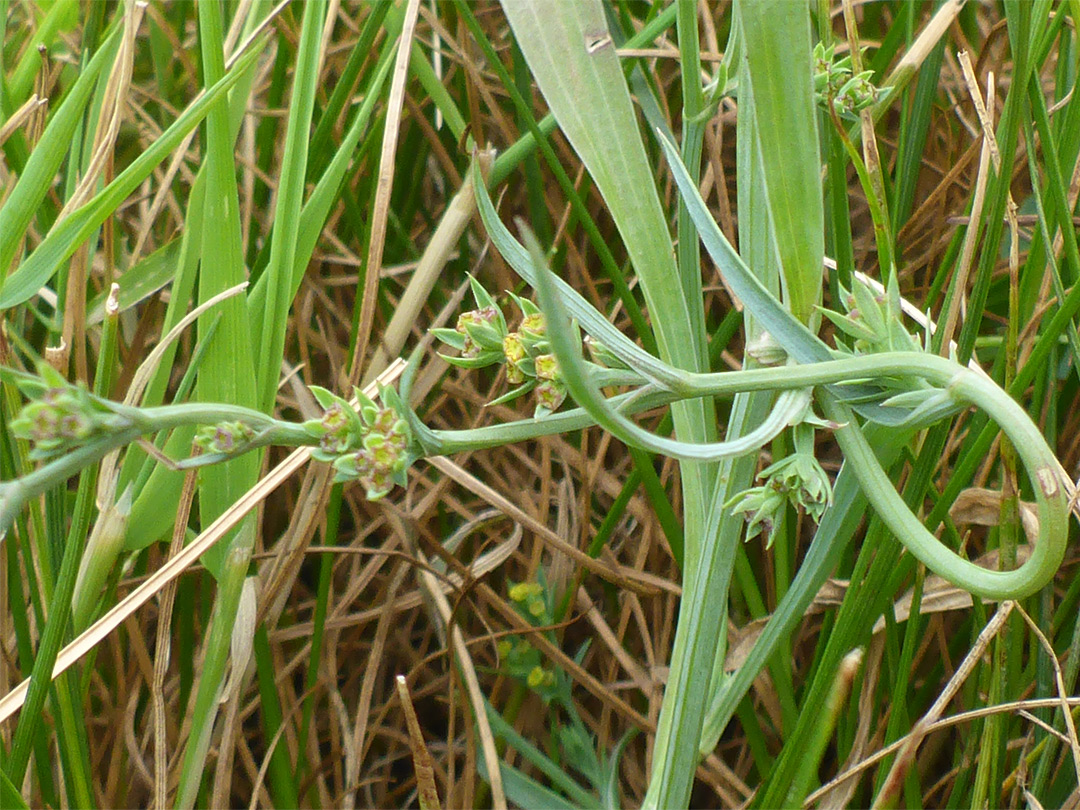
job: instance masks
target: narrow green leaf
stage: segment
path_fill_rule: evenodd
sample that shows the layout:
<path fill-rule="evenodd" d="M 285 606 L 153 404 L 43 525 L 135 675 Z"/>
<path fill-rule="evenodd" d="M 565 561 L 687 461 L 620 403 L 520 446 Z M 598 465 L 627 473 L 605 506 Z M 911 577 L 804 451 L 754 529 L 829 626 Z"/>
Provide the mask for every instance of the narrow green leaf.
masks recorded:
<path fill-rule="evenodd" d="M 29 225 L 53 183 L 60 165 L 66 157 L 76 129 L 81 121 L 100 74 L 115 58 L 120 39 L 120 26 L 115 28 L 84 69 L 75 83 L 50 117 L 49 123 L 32 153 L 9 196 L 0 209 L 0 302 L 6 298 L 4 278 Z M 15 273 L 7 280 L 9 285 L 19 273 Z"/>
<path fill-rule="evenodd" d="M 55 226 L 37 248 L 7 280 L 0 292 L 0 310 L 7 309 L 27 301 L 41 289 L 63 263 L 146 178 L 157 165 L 168 156 L 203 118 L 211 107 L 226 95 L 258 57 L 262 45 L 256 44 L 217 82 L 198 100 L 192 103 L 154 143 L 90 201 Z"/>
<path fill-rule="evenodd" d="M 222 94 L 206 113 L 206 157 L 207 179 L 198 292 L 200 303 L 243 281 L 245 276 L 237 182 L 229 120 L 228 99 Z M 200 339 L 220 317 L 220 328 L 208 345 L 196 386 L 196 398 L 205 402 L 223 402 L 257 409 L 258 400 L 248 319 L 244 302 L 239 296 L 223 301 L 216 312 L 204 313 L 197 322 Z M 200 477 L 199 508 L 202 525 L 208 525 L 251 486 L 257 477 L 262 454 L 252 453 L 204 470 Z M 220 84 L 225 78 L 222 21 L 223 4 L 208 3 L 199 6 L 199 36 L 206 83 Z M 203 560 L 212 573 L 219 574 L 228 548 L 225 540 L 204 554 Z M 233 71 L 238 79 L 241 73 L 239 64 Z"/>
<path fill-rule="evenodd" d="M 322 29 L 326 11 L 326 0 L 310 0 L 305 4 L 298 55 L 296 62 L 287 131 L 278 186 L 269 264 L 264 272 L 268 284 L 262 319 L 254 318 L 253 345 L 258 357 L 256 379 L 259 391 L 258 406 L 266 412 L 272 411 L 279 379 L 290 305 L 293 299 L 291 280 L 296 259 L 301 207 L 303 202 L 311 119 L 317 89 Z"/>
<path fill-rule="evenodd" d="M 820 303 L 824 248 L 824 218 L 816 108 L 814 100 L 809 14 L 805 6 L 794 6 L 786 0 L 757 0 L 740 5 L 739 14 L 747 64 L 747 86 L 740 92 L 752 92 L 756 121 L 756 138 L 761 157 L 762 174 L 784 285 L 785 299 L 794 317 L 809 323 L 816 304 Z"/>

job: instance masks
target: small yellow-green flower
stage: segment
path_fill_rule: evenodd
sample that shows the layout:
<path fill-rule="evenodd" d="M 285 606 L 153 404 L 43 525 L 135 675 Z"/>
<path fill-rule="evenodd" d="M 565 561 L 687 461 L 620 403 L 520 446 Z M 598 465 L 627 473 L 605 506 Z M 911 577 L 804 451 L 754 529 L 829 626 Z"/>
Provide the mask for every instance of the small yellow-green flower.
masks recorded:
<path fill-rule="evenodd" d="M 527 600 L 534 599 L 542 593 L 542 587 L 539 583 L 533 582 L 523 582 L 513 585 L 509 590 L 509 594 L 511 599 L 516 602 L 524 602 Z"/>

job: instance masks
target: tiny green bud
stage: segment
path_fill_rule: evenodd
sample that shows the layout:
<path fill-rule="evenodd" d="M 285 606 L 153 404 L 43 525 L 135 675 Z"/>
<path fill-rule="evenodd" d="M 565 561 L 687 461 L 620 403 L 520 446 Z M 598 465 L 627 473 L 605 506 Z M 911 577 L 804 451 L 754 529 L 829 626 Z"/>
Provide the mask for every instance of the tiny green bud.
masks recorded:
<path fill-rule="evenodd" d="M 501 315 L 496 307 L 488 305 L 477 310 L 468 311 L 459 316 L 456 326 L 456 331 L 465 335 L 465 340 L 462 356 L 469 358 L 474 358 L 479 356 L 483 350 L 492 350 L 501 348 L 502 336 L 498 327 L 502 320 Z"/>
<path fill-rule="evenodd" d="M 537 340 L 542 339 L 546 337 L 546 323 L 544 315 L 540 312 L 526 314 L 523 318 L 518 330 L 523 336 Z"/>
<path fill-rule="evenodd" d="M 513 585 L 509 590 L 509 595 L 512 601 L 521 602 L 538 597 L 543 591 L 542 587 L 539 583 L 533 582 L 523 582 Z"/>
<path fill-rule="evenodd" d="M 352 421 L 346 412 L 346 408 L 335 401 L 325 412 L 320 422 L 321 429 L 325 431 L 319 440 L 319 447 L 325 454 L 339 454 L 348 450 L 353 443 L 353 437 L 351 429 Z"/>
<path fill-rule="evenodd" d="M 228 455 L 233 453 L 253 438 L 255 434 L 252 428 L 240 421 L 220 422 L 216 425 L 200 427 L 195 436 L 195 443 L 205 451 L 211 453 Z"/>
<path fill-rule="evenodd" d="M 511 384 L 517 385 L 523 383 L 525 379 L 525 374 L 520 364 L 526 359 L 526 349 L 520 335 L 513 331 L 503 338 L 503 351 L 507 364 L 507 381 Z"/>
<path fill-rule="evenodd" d="M 787 358 L 787 351 L 767 332 L 762 332 L 761 334 L 749 341 L 746 347 L 746 353 L 763 366 L 776 366 L 785 362 Z"/>
<path fill-rule="evenodd" d="M 556 411 L 565 400 L 567 392 L 565 384 L 557 380 L 542 380 L 535 389 L 537 404 L 534 414 L 534 418 L 540 418 Z"/>

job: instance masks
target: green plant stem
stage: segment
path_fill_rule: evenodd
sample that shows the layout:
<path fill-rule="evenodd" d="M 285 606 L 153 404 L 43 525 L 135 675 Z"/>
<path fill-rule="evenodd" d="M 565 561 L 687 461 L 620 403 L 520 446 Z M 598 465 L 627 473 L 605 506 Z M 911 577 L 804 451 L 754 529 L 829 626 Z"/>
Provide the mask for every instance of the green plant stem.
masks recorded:
<path fill-rule="evenodd" d="M 64 639 L 71 613 L 72 601 L 79 564 L 85 544 L 93 486 L 85 486 L 80 489 L 74 512 L 75 516 L 66 543 L 50 602 L 50 609 L 31 673 L 29 686 L 16 729 L 10 757 L 5 770 L 13 784 L 22 784 L 31 751 L 34 732 L 40 722 L 41 711 L 52 684 L 52 669 Z"/>
<path fill-rule="evenodd" d="M 180 810 L 186 810 L 194 806 L 203 775 L 203 769 L 217 713 L 218 702 L 223 686 L 225 669 L 229 659 L 234 617 L 237 611 L 255 538 L 255 522 L 249 517 L 235 536 L 224 561 L 211 626 L 204 645 L 205 655 L 192 710 L 192 731 L 185 748 L 175 806 Z"/>
<path fill-rule="evenodd" d="M 301 426 L 272 418 L 260 412 L 238 406 L 209 403 L 190 403 L 145 409 L 139 409 L 108 402 L 108 406 L 123 421 L 114 430 L 18 479 L 0 484 L 0 538 L 7 531 L 23 504 L 67 479 L 82 469 L 98 462 L 110 452 L 133 442 L 143 435 L 187 425 L 204 425 L 240 420 L 256 431 L 255 437 L 240 450 L 245 451 L 273 444 L 296 445 L 311 445 L 317 443 Z M 189 466 L 222 460 L 225 456 L 199 456 Z"/>
<path fill-rule="evenodd" d="M 1039 507 L 1040 537 L 1028 562 L 1012 572 L 988 571 L 956 555 L 929 533 L 896 492 L 855 421 L 850 409 L 827 390 L 820 393 L 827 416 L 836 424 L 836 437 L 871 503 L 895 536 L 931 570 L 970 593 L 996 599 L 1019 598 L 1033 593 L 1051 580 L 1063 559 L 1068 530 L 1068 479 L 1037 427 L 1008 395 L 982 374 L 931 354 L 908 352 L 888 353 L 785 368 L 698 375 L 673 369 L 685 379 L 685 394 L 700 397 L 729 393 L 732 376 L 739 380 L 740 390 L 752 390 L 747 381 L 776 380 L 778 371 L 784 379 L 784 390 L 861 379 L 918 377 L 941 387 L 941 405 L 931 411 L 935 418 L 968 404 L 979 406 L 1003 428 L 1029 472 Z M 587 376 L 573 331 L 561 326 L 569 321 L 534 238 L 526 231 L 526 240 L 531 240 L 541 306 L 548 319 L 551 344 L 571 394 L 599 423 L 632 445 L 645 432 L 610 408 Z M 673 442 L 682 453 L 692 452 L 694 445 L 687 442 Z"/>

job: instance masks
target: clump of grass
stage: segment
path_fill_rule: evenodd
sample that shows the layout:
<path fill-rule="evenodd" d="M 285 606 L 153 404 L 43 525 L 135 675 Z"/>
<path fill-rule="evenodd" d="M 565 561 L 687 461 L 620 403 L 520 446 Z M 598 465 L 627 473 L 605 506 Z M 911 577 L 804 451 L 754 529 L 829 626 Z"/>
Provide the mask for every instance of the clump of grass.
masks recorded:
<path fill-rule="evenodd" d="M 1079 754 L 1069 700 L 1080 667 L 1073 560 L 1065 559 L 1074 456 L 1079 254 L 1072 222 L 1078 142 L 1071 7 L 943 5 L 816 3 L 805 17 L 769 1 L 714 9 L 692 3 L 323 4 L 228 5 L 0 3 L 0 528 L 3 538 L 2 805 L 486 806 L 1019 804 L 1065 805 L 1077 789 Z"/>

